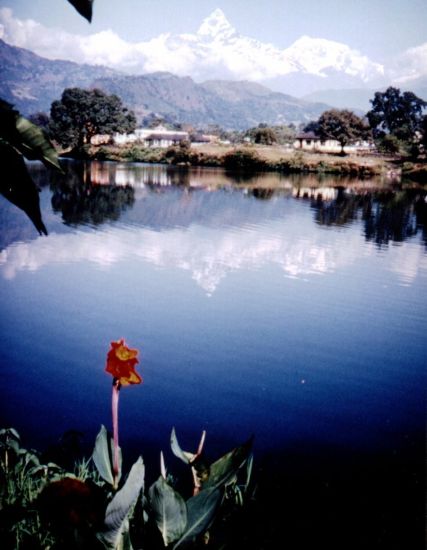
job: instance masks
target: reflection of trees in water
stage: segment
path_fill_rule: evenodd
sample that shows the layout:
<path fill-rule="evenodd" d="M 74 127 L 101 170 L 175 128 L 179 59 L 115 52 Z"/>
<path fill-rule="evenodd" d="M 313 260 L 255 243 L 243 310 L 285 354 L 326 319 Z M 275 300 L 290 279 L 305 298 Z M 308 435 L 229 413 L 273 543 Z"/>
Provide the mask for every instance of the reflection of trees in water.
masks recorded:
<path fill-rule="evenodd" d="M 364 223 L 364 235 L 368 241 L 372 241 L 380 245 L 387 244 L 391 241 L 401 242 L 415 235 L 421 229 L 423 233 L 423 238 L 427 245 L 427 216 L 426 191 L 412 189 L 396 191 L 372 192 L 364 192 L 360 194 L 351 194 L 346 192 L 344 188 L 338 188 L 334 199 L 325 200 L 321 194 L 311 198 L 311 205 L 315 212 L 315 220 L 322 225 L 344 225 L 360 218 Z"/>
<path fill-rule="evenodd" d="M 110 220 L 117 220 L 125 209 L 133 205 L 135 198 L 135 190 L 129 185 L 120 186 L 109 184 L 93 184 L 90 179 L 90 175 L 81 164 L 68 165 L 66 178 L 59 176 L 54 177 L 51 184 L 52 194 L 52 206 L 55 212 L 61 212 L 64 222 L 71 225 L 84 223 L 97 225 Z"/>
<path fill-rule="evenodd" d="M 275 190 L 274 189 L 266 188 L 253 188 L 251 192 L 252 196 L 258 199 L 267 200 L 271 199 L 274 195 L 275 194 Z"/>

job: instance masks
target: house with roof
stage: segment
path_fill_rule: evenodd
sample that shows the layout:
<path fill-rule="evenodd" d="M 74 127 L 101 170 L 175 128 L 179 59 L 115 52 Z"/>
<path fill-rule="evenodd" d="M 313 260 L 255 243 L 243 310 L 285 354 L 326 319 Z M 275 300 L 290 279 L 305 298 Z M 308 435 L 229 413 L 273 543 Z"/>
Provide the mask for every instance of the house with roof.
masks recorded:
<path fill-rule="evenodd" d="M 132 143 L 136 143 L 146 147 L 154 148 L 155 147 L 166 148 L 173 145 L 177 145 L 184 141 L 189 140 L 189 133 L 185 131 L 168 130 L 164 125 L 160 125 L 154 128 L 137 128 L 132 134 L 122 134 L 116 133 L 113 137 L 113 142 L 118 145 L 122 145 Z"/>
<path fill-rule="evenodd" d="M 309 132 L 303 132 L 297 135 L 294 142 L 294 148 L 299 150 L 316 152 L 333 153 L 340 153 L 342 149 L 340 144 L 337 140 L 331 139 L 322 139 L 310 130 Z M 367 141 L 359 141 L 351 145 L 346 145 L 343 150 L 348 153 L 352 152 L 361 153 L 371 151 L 373 146 Z"/>
<path fill-rule="evenodd" d="M 311 131 L 307 132 L 303 132 L 297 135 L 294 142 L 294 148 L 306 151 L 321 152 L 335 152 L 339 153 L 341 151 L 341 147 L 338 141 L 333 139 L 323 139 L 317 136 L 314 132 Z"/>

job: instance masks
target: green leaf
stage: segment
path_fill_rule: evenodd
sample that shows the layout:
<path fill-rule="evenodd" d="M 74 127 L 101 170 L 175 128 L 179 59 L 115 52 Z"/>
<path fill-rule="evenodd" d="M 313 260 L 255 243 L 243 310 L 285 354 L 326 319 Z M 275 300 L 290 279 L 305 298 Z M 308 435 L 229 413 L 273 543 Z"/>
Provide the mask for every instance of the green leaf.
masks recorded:
<path fill-rule="evenodd" d="M 106 428 L 102 424 L 100 431 L 96 437 L 95 446 L 92 456 L 92 458 L 99 473 L 102 478 L 107 482 L 112 485 L 114 484 L 114 479 L 112 471 L 112 467 L 109 447 L 108 436 Z"/>
<path fill-rule="evenodd" d="M 62 169 L 59 163 L 57 154 L 55 149 L 42 130 L 37 126 L 22 116 L 18 116 L 16 120 L 16 127 L 19 137 L 19 142 L 15 144 L 26 158 L 30 160 L 40 160 L 48 167 L 54 167 L 62 172 Z"/>
<path fill-rule="evenodd" d="M 92 18 L 92 11 L 93 1 L 95 0 L 68 0 L 70 4 L 74 6 L 78 13 L 88 20 L 90 24 Z"/>
<path fill-rule="evenodd" d="M 230 483 L 234 478 L 247 459 L 251 451 L 253 438 L 250 438 L 247 442 L 231 451 L 212 464 L 210 467 L 209 478 L 203 485 L 203 489 L 206 489 L 210 487 L 218 487 Z"/>
<path fill-rule="evenodd" d="M 0 437 L 5 436 L 7 437 L 5 438 L 14 438 L 19 441 L 20 439 L 19 433 L 13 428 L 5 428 L 0 430 Z"/>
<path fill-rule="evenodd" d="M 149 488 L 149 494 L 150 504 L 154 513 L 156 523 L 162 535 L 165 546 L 179 538 L 185 530 L 187 522 L 187 510 L 185 502 L 181 495 L 174 490 L 161 475 L 156 482 Z"/>
<path fill-rule="evenodd" d="M 118 548 L 131 548 L 130 539 L 128 535 L 129 527 L 129 516 L 137 500 L 140 493 L 144 486 L 145 467 L 141 457 L 139 457 L 132 467 L 125 483 L 121 489 L 117 492 L 112 500 L 107 507 L 103 531 L 97 535 L 107 548 L 117 549 Z"/>
<path fill-rule="evenodd" d="M 47 234 L 47 230 L 43 222 L 40 209 L 39 190 L 29 175 L 23 156 L 13 145 L 6 141 L 0 139 L 0 163 L 2 167 L 2 174 L 0 178 L 0 193 L 8 200 L 26 213 L 33 223 L 40 234 Z"/>
<path fill-rule="evenodd" d="M 41 128 L 32 123 L 27 119 L 20 115 L 18 111 L 14 109 L 12 105 L 0 99 L 0 141 L 14 148 L 25 156 L 28 160 L 41 160 L 46 166 L 55 168 L 62 172 L 62 169 L 59 163 L 57 153 L 54 147 Z"/>
<path fill-rule="evenodd" d="M 187 512 L 188 518 L 184 533 L 174 546 L 173 550 L 194 539 L 208 529 L 212 522 L 221 500 L 222 494 L 219 489 L 214 487 L 204 490 L 187 500 Z"/>

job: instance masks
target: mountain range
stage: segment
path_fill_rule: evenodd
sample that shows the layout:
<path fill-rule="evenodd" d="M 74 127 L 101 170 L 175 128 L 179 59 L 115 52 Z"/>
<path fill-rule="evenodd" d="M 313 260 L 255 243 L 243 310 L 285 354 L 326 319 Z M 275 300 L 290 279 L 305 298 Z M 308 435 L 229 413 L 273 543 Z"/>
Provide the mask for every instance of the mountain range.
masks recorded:
<path fill-rule="evenodd" d="M 196 31 L 180 33 L 166 32 L 138 42 L 131 42 L 109 29 L 83 36 L 68 32 L 66 23 L 63 28 L 48 28 L 35 21 L 15 18 L 11 8 L 0 8 L 0 38 L 11 45 L 28 49 L 41 56 L 50 59 L 61 59 L 84 64 L 105 66 L 130 75 L 141 75 L 156 72 L 169 72 L 179 76 L 190 76 L 198 83 L 208 80 L 228 80 L 257 82 L 277 91 L 301 98 L 318 91 L 360 89 L 376 90 L 392 85 L 407 89 L 413 89 L 417 79 L 427 76 L 427 42 L 401 52 L 380 62 L 345 43 L 319 37 L 303 35 L 285 48 L 244 35 L 230 23 L 223 11 L 217 8 L 202 21 Z"/>
<path fill-rule="evenodd" d="M 134 110 L 139 120 L 151 113 L 166 116 L 170 119 L 202 126 L 217 124 L 226 129 L 245 129 L 263 122 L 270 124 L 283 124 L 296 123 L 316 119 L 328 106 L 324 104 L 302 100 L 283 93 L 273 91 L 263 85 L 247 81 L 235 81 L 215 80 L 197 83 L 191 77 L 180 77 L 168 72 L 158 72 L 150 74 L 132 76 L 104 67 L 43 58 L 27 50 L 11 46 L 0 40 L 0 97 L 13 104 L 25 115 L 40 111 L 49 112 L 52 101 L 60 98 L 65 87 L 97 87 L 108 93 L 115 93 L 122 99 L 125 105 Z"/>
<path fill-rule="evenodd" d="M 196 33 L 176 35 L 165 33 L 146 42 L 131 44 L 122 40 L 110 30 L 86 38 L 83 44 L 78 36 L 58 34 L 53 30 L 31 26 L 32 43 L 37 44 L 36 50 L 44 52 L 45 57 L 9 43 L 26 43 L 27 22 L 16 20 L 11 24 L 11 10 L 0 9 L 0 33 L 7 41 L 0 40 L 0 96 L 12 103 L 25 114 L 41 111 L 49 112 L 52 101 L 59 98 L 65 87 L 98 87 L 109 93 L 116 93 L 141 119 L 152 113 L 166 116 L 172 120 L 200 125 L 217 124 L 228 129 L 244 129 L 261 123 L 276 124 L 298 123 L 317 118 L 329 106 L 352 109 L 358 114 L 366 113 L 375 92 L 392 84 L 404 90 L 410 90 L 423 99 L 427 99 L 427 77 L 423 72 L 427 44 L 406 52 L 393 67 L 386 67 L 344 44 L 329 40 L 304 36 L 285 49 L 244 36 L 233 27 L 220 9 L 214 10 L 201 24 Z M 42 39 L 33 38 L 35 31 L 44 33 Z M 87 60 L 82 63 L 59 58 Z M 18 27 L 19 32 L 7 31 Z"/>

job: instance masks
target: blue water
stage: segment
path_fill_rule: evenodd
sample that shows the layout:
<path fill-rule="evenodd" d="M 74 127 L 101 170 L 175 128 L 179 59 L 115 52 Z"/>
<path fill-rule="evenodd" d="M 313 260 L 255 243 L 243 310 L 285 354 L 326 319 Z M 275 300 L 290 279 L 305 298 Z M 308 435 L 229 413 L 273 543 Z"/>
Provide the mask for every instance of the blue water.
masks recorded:
<path fill-rule="evenodd" d="M 257 456 L 302 444 L 361 450 L 396 449 L 424 433 L 427 305 L 427 261 L 425 232 L 411 205 L 404 211 L 401 234 L 378 219 L 381 203 L 374 198 L 370 231 L 360 205 L 340 221 L 330 217 L 336 204 L 338 182 L 264 175 L 236 185 L 232 175 L 213 170 L 182 171 L 137 165 L 96 164 L 77 171 L 76 165 L 69 164 L 67 182 L 35 163 L 29 167 L 41 187 L 42 215 L 50 236 L 39 236 L 23 213 L 0 196 L 1 224 L 0 280 L 3 396 L 0 402 L 0 424 L 14 426 L 30 445 L 48 445 L 68 429 L 81 430 L 90 443 L 103 423 L 110 429 L 111 378 L 103 371 L 110 341 L 124 337 L 129 345 L 140 350 L 142 385 L 123 389 L 120 398 L 121 444 L 144 454 L 168 449 L 169 433 L 174 425 L 184 448 L 195 449 L 201 430 L 207 430 L 206 446 L 214 452 L 225 451 L 254 434 Z M 323 186 L 321 202 L 313 186 Z M 69 190 L 80 188 L 78 197 Z"/>

